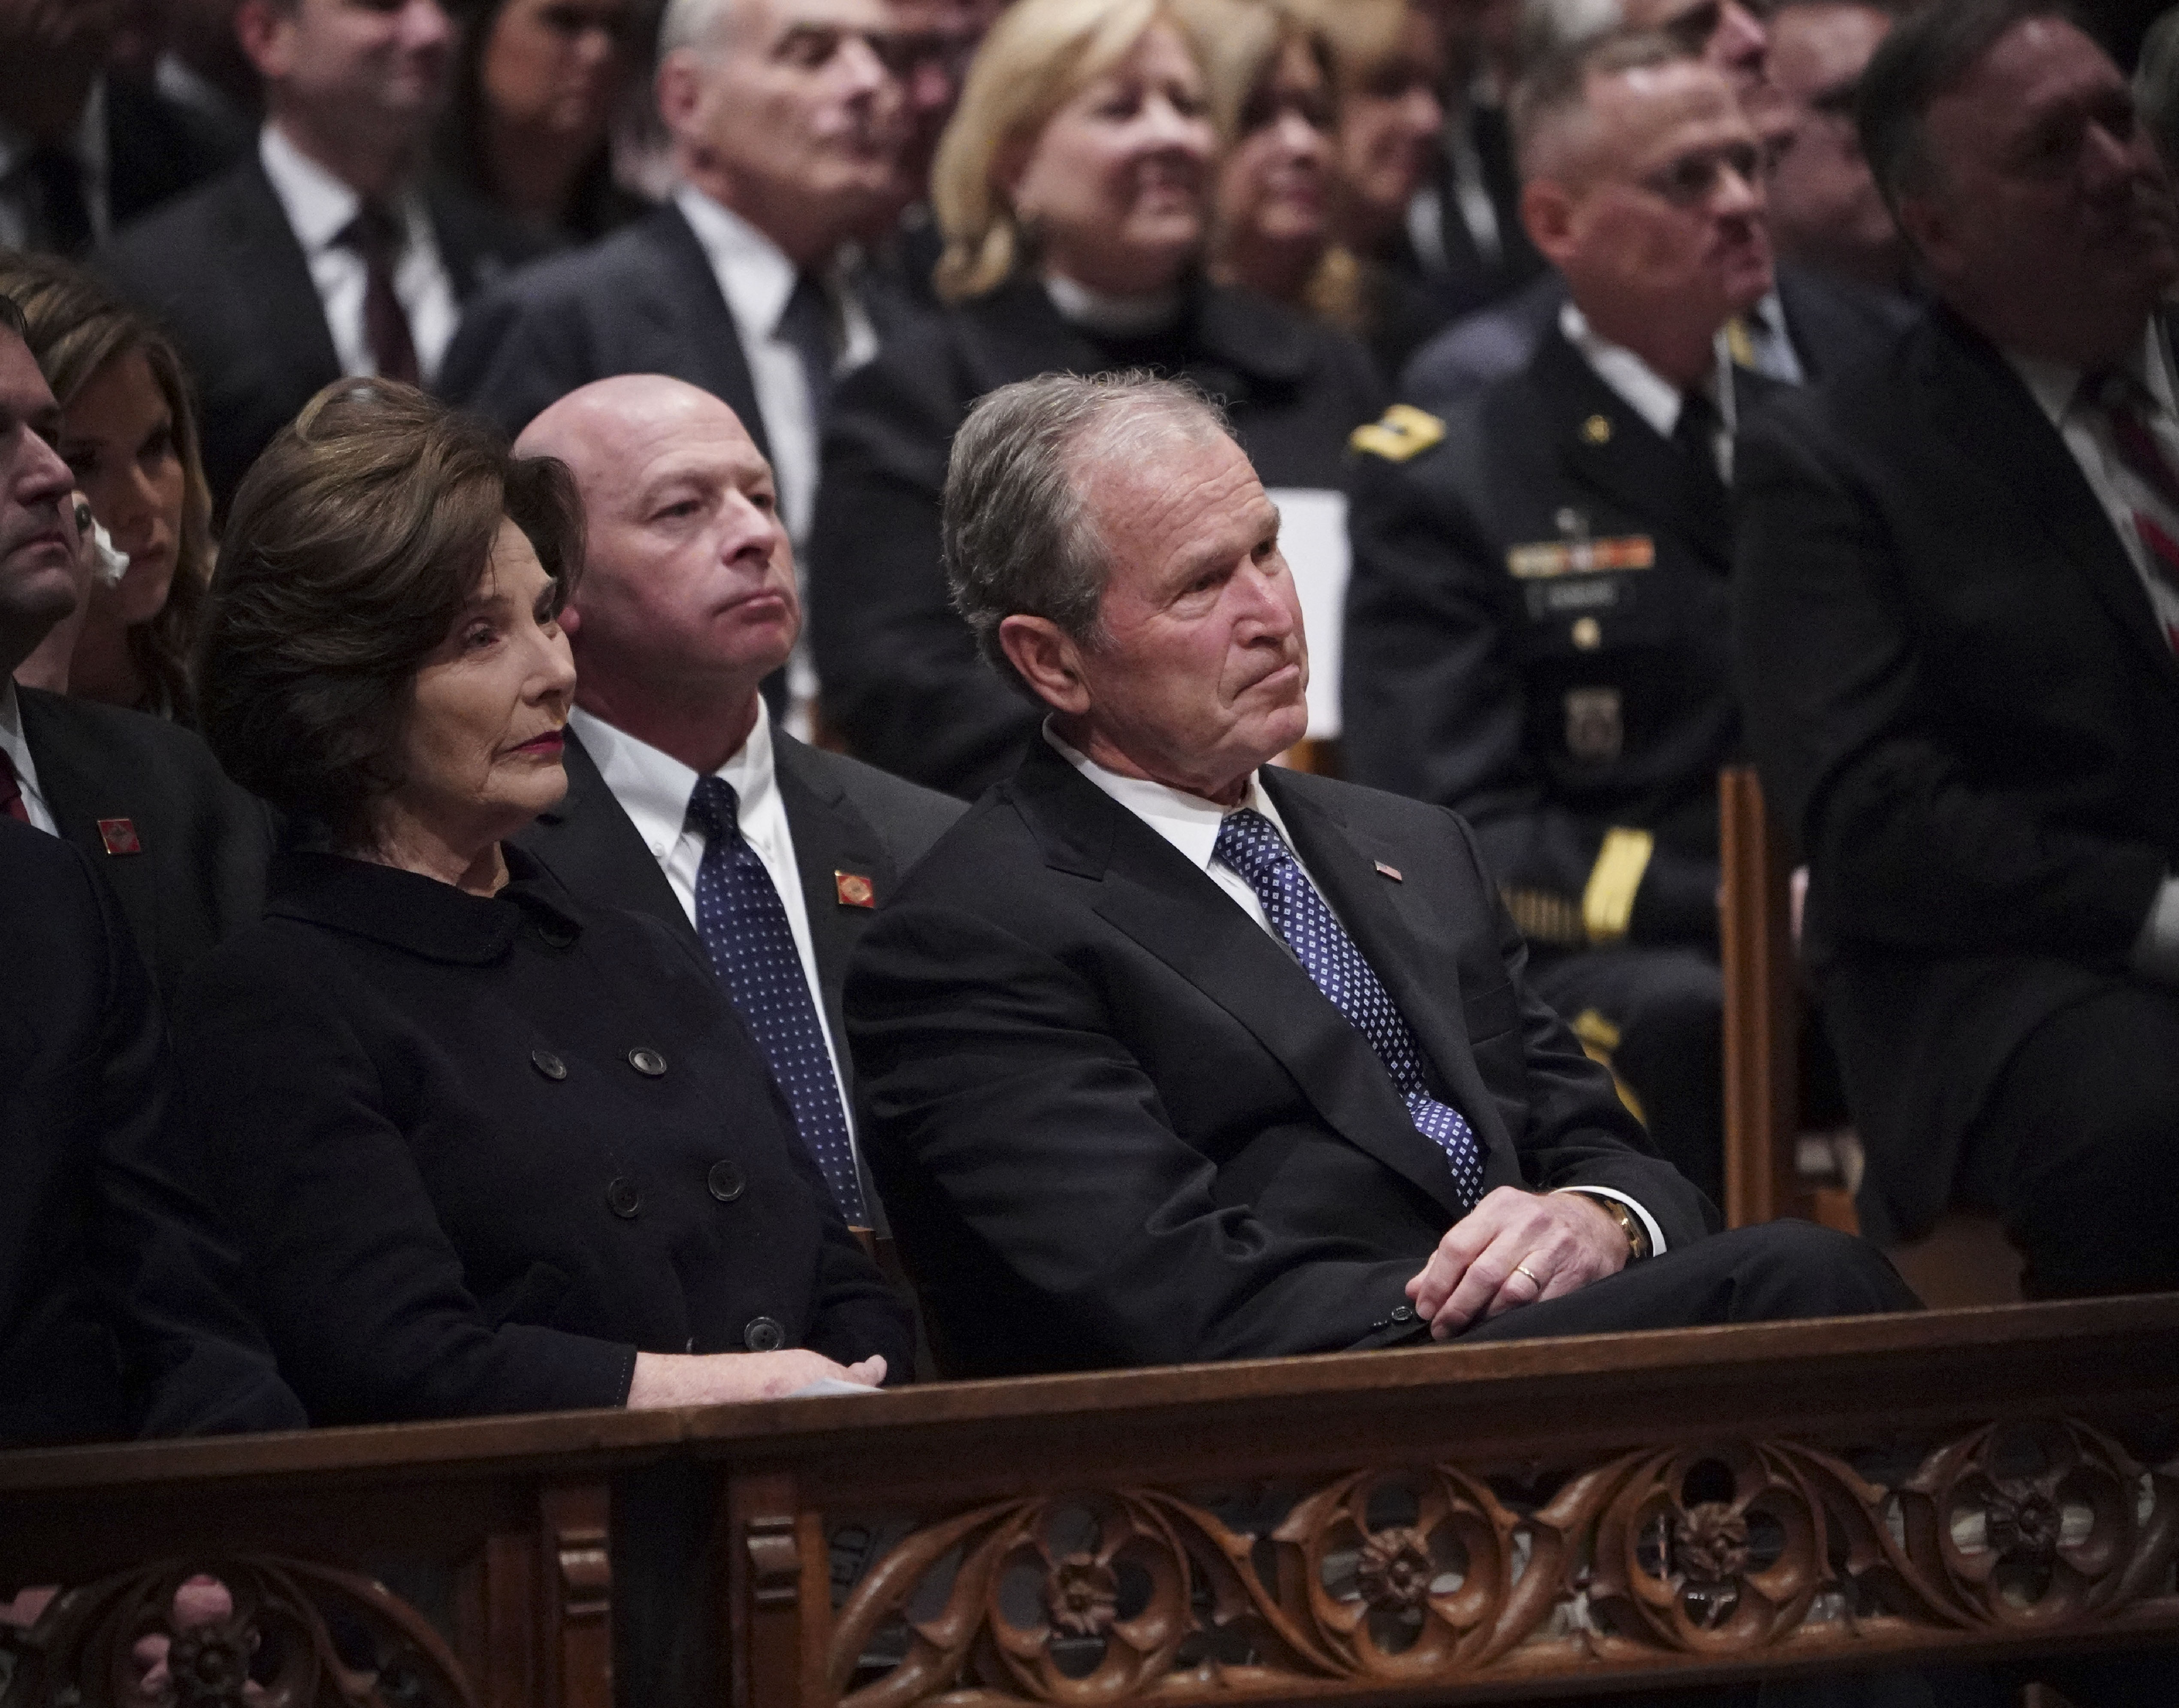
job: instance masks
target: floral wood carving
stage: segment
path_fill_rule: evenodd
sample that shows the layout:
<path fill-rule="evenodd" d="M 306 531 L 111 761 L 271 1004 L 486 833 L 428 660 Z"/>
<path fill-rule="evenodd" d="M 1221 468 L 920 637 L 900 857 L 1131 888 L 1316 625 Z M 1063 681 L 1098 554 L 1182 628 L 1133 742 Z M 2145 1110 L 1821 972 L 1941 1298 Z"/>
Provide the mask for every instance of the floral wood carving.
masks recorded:
<path fill-rule="evenodd" d="M 1911 1476 L 1891 1487 L 1867 1480 L 1841 1458 L 1794 1442 L 1769 1442 L 1624 1454 L 1545 1482 L 1540 1504 L 1452 1465 L 1364 1470 L 1309 1490 L 1258 1529 L 1165 1491 L 1130 1489 L 1002 1501 L 925 1524 L 881 1558 L 837 1615 L 826 1654 L 843 1708 L 906 1708 L 943 1695 L 949 1708 L 1204 1700 L 1358 1686 L 1468 1685 L 1721 1659 L 1856 1652 L 1870 1660 L 1930 1636 L 1976 1638 L 2076 1625 L 2179 1631 L 2179 1467 L 2146 1470 L 2111 1438 L 2077 1423 L 1981 1429 L 1929 1451 Z M 901 1659 L 870 1669 L 862 1657 L 887 1629 Z"/>
<path fill-rule="evenodd" d="M 306 1562 L 256 1557 L 156 1563 L 70 1590 L 57 1599 L 19 1644 L 3 1708 L 138 1708 L 148 1702 L 172 1708 L 472 1708 L 477 1701 L 451 1651 L 422 1616 L 366 1578 Z"/>

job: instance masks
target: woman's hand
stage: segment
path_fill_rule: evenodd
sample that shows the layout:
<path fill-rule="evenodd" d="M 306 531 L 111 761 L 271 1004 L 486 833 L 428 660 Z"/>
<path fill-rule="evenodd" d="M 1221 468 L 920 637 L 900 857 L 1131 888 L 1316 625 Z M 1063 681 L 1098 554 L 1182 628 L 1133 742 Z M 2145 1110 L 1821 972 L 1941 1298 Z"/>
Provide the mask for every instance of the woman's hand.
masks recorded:
<path fill-rule="evenodd" d="M 782 1397 L 825 1378 L 876 1387 L 887 1372 L 885 1358 L 876 1354 L 845 1368 L 813 1350 L 791 1349 L 776 1352 L 689 1355 L 639 1353 L 626 1403 L 629 1410 L 714 1404 Z"/>

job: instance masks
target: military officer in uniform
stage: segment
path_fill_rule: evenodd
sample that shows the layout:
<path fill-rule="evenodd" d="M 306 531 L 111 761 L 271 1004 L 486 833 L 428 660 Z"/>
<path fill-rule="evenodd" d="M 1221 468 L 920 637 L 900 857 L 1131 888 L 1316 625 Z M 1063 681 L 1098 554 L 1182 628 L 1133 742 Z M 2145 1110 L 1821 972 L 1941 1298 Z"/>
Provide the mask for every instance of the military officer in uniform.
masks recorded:
<path fill-rule="evenodd" d="M 1715 1198 L 1721 1192 L 1721 981 L 1716 957 L 1716 774 L 1740 740 L 1727 645 L 1730 433 L 1770 387 L 1729 360 L 1721 329 L 1772 287 L 1756 140 L 1724 74 L 1662 38 L 1621 36 L 1569 49 L 1538 67 L 1514 102 L 1529 231 L 1568 282 L 1571 299 L 1527 368 L 1438 417 L 1404 406 L 1357 434 L 1342 744 L 1349 777 L 1457 809 L 1468 818 L 1536 959 L 1534 985 L 1618 1079 L 1664 1154 Z"/>

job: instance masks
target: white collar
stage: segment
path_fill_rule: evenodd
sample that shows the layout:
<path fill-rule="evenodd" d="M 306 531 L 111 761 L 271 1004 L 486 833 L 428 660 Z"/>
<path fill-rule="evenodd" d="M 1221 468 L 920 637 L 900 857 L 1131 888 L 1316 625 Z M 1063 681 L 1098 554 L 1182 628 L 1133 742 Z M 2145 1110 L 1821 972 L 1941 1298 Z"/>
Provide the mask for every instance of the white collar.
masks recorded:
<path fill-rule="evenodd" d="M 2078 367 L 2006 351 L 2004 355 L 2054 426 L 2061 427 L 2079 402 L 2083 371 Z M 2152 316 L 2136 347 L 2134 357 L 2123 369 L 2144 387 L 2167 415 L 2179 409 L 2161 333 L 2155 317 Z"/>
<path fill-rule="evenodd" d="M 684 183 L 676 188 L 673 199 L 703 246 L 737 321 L 755 335 L 770 339 L 775 333 L 794 290 L 801 270 L 766 233 L 739 214 Z"/>
<path fill-rule="evenodd" d="M 1051 274 L 1044 278 L 1044 289 L 1062 318 L 1091 333 L 1117 338 L 1144 337 L 1165 331 L 1177 324 L 1182 314 L 1182 294 L 1177 287 L 1143 295 L 1116 296 L 1098 293 L 1063 275 Z"/>
<path fill-rule="evenodd" d="M 570 714 L 570 723 L 613 794 L 648 845 L 669 848 L 683 833 L 699 773 L 678 759 L 578 707 Z M 767 709 L 760 697 L 756 719 L 743 746 L 713 773 L 735 789 L 740 818 L 749 816 L 776 788 L 775 750 Z"/>
<path fill-rule="evenodd" d="M 305 255 L 312 256 L 331 247 L 355 219 L 363 202 L 356 191 L 330 170 L 303 152 L 288 137 L 276 121 L 268 121 L 260 133 L 260 160 Z M 405 214 L 405 197 L 397 198 L 397 207 Z"/>
<path fill-rule="evenodd" d="M 1043 727 L 1044 739 L 1095 787 L 1150 826 L 1200 870 L 1211 867 L 1219 830 L 1229 813 L 1251 808 L 1268 819 L 1291 849 L 1292 841 L 1282 818 L 1262 786 L 1259 772 L 1251 772 L 1243 799 L 1232 809 L 1157 782 L 1124 776 L 1097 764 L 1059 737 L 1048 719 Z"/>
<path fill-rule="evenodd" d="M 1582 311 L 1570 299 L 1561 306 L 1559 325 L 1563 334 L 1597 375 L 1617 395 L 1660 436 L 1669 439 L 1677 421 L 1682 402 L 1681 388 L 1662 376 L 1637 354 L 1602 338 L 1593 330 Z M 1732 425 L 1730 404 L 1721 401 L 1720 414 L 1728 428 Z M 1721 352 L 1721 365 L 1729 365 L 1729 359 Z M 1714 379 L 1713 385 L 1722 395 L 1723 385 Z"/>

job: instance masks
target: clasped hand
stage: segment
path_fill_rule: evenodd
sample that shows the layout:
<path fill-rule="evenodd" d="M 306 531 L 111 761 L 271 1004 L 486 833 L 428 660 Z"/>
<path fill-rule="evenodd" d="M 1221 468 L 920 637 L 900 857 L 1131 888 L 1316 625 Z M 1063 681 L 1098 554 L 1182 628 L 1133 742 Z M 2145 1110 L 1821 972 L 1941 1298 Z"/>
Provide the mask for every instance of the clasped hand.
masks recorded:
<path fill-rule="evenodd" d="M 1445 1234 L 1424 1268 L 1406 1284 L 1406 1293 L 1436 1340 L 1446 1340 L 1475 1321 L 1517 1306 L 1562 1296 L 1623 1268 L 1628 1255 L 1627 1242 L 1616 1221 L 1593 1200 L 1569 1193 L 1535 1194 L 1510 1186 L 1493 1190 Z"/>

